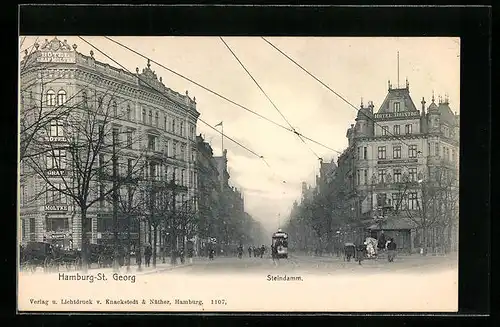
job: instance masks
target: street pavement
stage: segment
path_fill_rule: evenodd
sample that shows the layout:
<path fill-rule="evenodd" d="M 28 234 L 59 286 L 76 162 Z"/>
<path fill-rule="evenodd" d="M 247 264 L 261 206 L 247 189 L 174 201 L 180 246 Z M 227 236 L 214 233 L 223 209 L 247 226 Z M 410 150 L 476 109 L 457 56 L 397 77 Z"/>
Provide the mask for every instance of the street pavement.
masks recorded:
<path fill-rule="evenodd" d="M 394 262 L 388 262 L 386 258 L 382 257 L 377 259 L 364 259 L 360 265 L 353 260 L 346 262 L 342 257 L 322 256 L 291 255 L 288 259 L 281 259 L 274 262 L 269 256 L 259 257 L 251 257 L 245 256 L 240 259 L 236 257 L 217 257 L 213 260 L 208 260 L 204 258 L 195 258 L 192 265 L 184 266 L 182 270 L 176 270 L 176 273 L 191 274 L 208 274 L 215 273 L 248 274 L 274 271 L 281 272 L 294 272 L 304 274 L 320 274 L 369 272 L 373 273 L 382 272 L 422 272 L 455 269 L 457 269 L 458 261 L 456 255 L 440 256 L 423 256 L 419 255 L 397 256 Z M 168 268 L 164 269 L 157 269 L 159 273 L 171 271 Z"/>

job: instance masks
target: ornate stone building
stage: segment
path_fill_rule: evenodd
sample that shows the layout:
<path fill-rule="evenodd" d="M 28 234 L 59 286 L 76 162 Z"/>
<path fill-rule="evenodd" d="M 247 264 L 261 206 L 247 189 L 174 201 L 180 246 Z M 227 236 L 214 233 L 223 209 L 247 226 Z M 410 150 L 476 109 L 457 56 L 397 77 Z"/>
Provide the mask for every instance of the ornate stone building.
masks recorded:
<path fill-rule="evenodd" d="M 459 115 L 452 113 L 447 97 L 439 99 L 437 105 L 433 94 L 430 105 L 426 108 L 425 98 L 421 102 L 421 110 L 417 109 L 410 95 L 409 84 L 407 80 L 404 88 L 393 88 L 389 81 L 388 94 L 376 113 L 373 102 L 369 102 L 366 108 L 362 102 L 355 122 L 347 131 L 349 146 L 339 158 L 337 173 L 342 175 L 348 195 L 346 205 L 355 208 L 355 216 L 360 225 L 368 229 L 373 237 L 378 237 L 383 230 L 387 237 L 392 235 L 400 248 L 410 251 L 422 247 L 422 209 L 427 196 L 423 185 L 436 182 L 444 172 L 449 180 L 453 179 L 450 189 L 458 194 L 459 130 Z M 423 217 L 436 223 L 426 223 L 427 237 L 427 247 L 431 246 L 435 247 L 444 246 L 438 236 L 447 228 L 455 249 L 457 244 L 457 236 L 458 212 L 446 225 L 435 216 Z"/>
<path fill-rule="evenodd" d="M 199 116 L 195 99 L 190 97 L 187 92 L 180 94 L 168 88 L 151 68 L 149 61 L 144 69 L 131 73 L 97 60 L 91 50 L 88 56 L 77 51 L 77 45 L 70 46 L 67 42 L 55 38 L 40 45 L 35 43 L 32 53 L 26 53 L 20 64 L 21 115 L 33 106 L 41 106 L 41 112 L 48 111 L 55 107 L 78 108 L 89 110 L 103 103 L 110 103 L 113 109 L 113 130 L 131 152 L 144 158 L 146 177 L 169 181 L 174 176 L 186 191 L 179 192 L 177 202 L 180 206 L 188 200 L 195 207 L 197 176 L 196 124 Z M 21 177 L 20 181 L 21 199 L 20 213 L 22 242 L 44 240 L 59 243 L 68 248 L 81 248 L 81 220 L 77 209 L 68 197 L 48 191 L 40 195 L 41 190 L 47 190 L 47 183 L 36 174 L 30 173 L 25 162 L 21 162 Z M 104 243 L 111 238 L 111 223 L 110 206 L 97 203 L 89 208 L 90 229 L 89 234 L 92 243 Z M 71 130 L 71 109 L 67 115 L 58 116 L 48 122 L 46 142 L 59 142 L 63 150 L 57 152 L 57 158 L 47 158 L 52 162 L 66 163 L 70 158 L 63 148 L 67 137 L 64 131 Z M 60 164 L 52 182 L 57 183 L 61 173 L 67 175 L 66 181 L 71 180 L 71 171 L 64 171 L 66 164 Z M 53 165 L 43 162 L 47 173 L 54 169 Z M 124 158 L 119 158 L 119 165 L 126 167 L 127 163 Z"/>

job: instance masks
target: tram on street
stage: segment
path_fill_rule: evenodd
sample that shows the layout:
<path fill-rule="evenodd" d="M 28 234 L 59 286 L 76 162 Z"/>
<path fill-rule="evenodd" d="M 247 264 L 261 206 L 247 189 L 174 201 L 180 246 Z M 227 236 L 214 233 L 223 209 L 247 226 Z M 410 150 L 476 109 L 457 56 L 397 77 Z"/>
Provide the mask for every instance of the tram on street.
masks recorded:
<path fill-rule="evenodd" d="M 274 252 L 273 250 L 273 255 L 277 256 L 278 260 L 280 258 L 288 258 L 288 234 L 280 229 L 278 229 L 278 231 L 273 234 L 272 237 L 272 248 L 276 250 Z"/>

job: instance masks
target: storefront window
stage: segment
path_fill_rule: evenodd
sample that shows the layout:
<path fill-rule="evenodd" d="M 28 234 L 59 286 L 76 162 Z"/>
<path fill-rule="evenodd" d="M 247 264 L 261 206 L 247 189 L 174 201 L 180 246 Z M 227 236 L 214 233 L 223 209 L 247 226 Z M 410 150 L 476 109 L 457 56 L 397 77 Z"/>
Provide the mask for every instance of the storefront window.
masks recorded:
<path fill-rule="evenodd" d="M 46 220 L 46 230 L 50 232 L 65 232 L 69 230 L 69 225 L 68 218 L 53 218 L 47 217 Z"/>

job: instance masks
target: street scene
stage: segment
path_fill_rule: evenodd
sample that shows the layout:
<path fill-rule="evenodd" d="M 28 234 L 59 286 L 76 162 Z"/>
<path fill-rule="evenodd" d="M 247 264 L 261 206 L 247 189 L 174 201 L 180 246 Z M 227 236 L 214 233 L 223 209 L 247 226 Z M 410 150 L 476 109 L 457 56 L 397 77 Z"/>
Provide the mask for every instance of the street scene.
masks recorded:
<path fill-rule="evenodd" d="M 154 283 L 170 290 L 169 300 L 152 301 L 155 310 L 193 310 L 183 306 L 182 291 L 199 298 L 201 310 L 236 310 L 411 311 L 454 311 L 458 304 L 458 248 L 460 125 L 460 39 L 454 38 L 176 37 L 20 36 L 19 123 L 19 180 L 18 251 L 20 303 L 35 310 L 50 310 L 33 299 L 47 291 L 57 298 L 50 309 L 65 311 L 70 306 L 58 306 L 74 282 L 81 298 L 102 292 L 115 292 L 119 283 L 124 299 L 140 292 L 162 297 Z M 366 289 L 391 295 L 391 300 L 383 303 L 355 304 Z M 322 301 L 317 293 L 327 289 L 338 294 L 351 293 L 343 303 L 340 296 Z M 68 300 L 72 310 L 103 310 L 98 300 L 91 309 Z M 287 297 L 288 292 L 317 298 L 309 301 Z M 135 300 L 129 310 L 151 310 Z M 431 49 L 435 57 L 421 57 L 420 49 Z M 236 290 L 244 288 L 249 295 L 237 300 Z M 170 309 L 161 306 L 164 301 L 180 305 Z M 284 292 L 286 300 L 277 301 L 276 292 Z M 402 301 L 401 291 L 415 295 Z"/>

